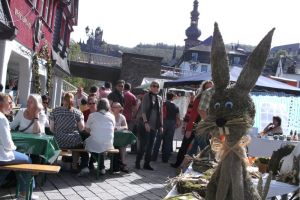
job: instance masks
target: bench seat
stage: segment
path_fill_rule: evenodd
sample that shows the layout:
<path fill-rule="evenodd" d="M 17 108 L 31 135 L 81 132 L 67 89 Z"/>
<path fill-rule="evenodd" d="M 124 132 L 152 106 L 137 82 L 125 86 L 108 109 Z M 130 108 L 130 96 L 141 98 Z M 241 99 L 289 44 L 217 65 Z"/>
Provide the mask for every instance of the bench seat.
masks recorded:
<path fill-rule="evenodd" d="M 113 173 L 113 166 L 114 154 L 118 154 L 119 153 L 119 149 L 111 149 L 104 152 L 102 153 L 107 153 L 107 154 L 110 159 L 110 167 L 109 171 L 112 175 Z M 88 152 L 87 150 L 83 149 L 61 149 L 61 151 L 60 155 L 63 156 L 70 156 L 72 152 L 77 152 L 79 153 L 84 152 Z M 99 179 L 99 170 L 100 172 L 99 166 L 100 158 L 99 153 L 94 153 L 98 156 L 95 157 L 96 162 L 97 160 L 98 167 L 97 165 L 96 179 Z"/>
<path fill-rule="evenodd" d="M 32 192 L 33 176 L 34 173 L 58 173 L 60 170 L 60 166 L 47 165 L 37 164 L 10 164 L 12 165 L 8 165 L 0 166 L 0 170 L 5 170 L 21 172 L 29 172 L 30 174 L 30 176 L 28 180 L 25 181 L 27 181 L 26 196 L 26 200 L 31 200 Z M 20 186 L 19 181 L 16 188 L 16 197 L 20 196 L 19 195 L 19 190 Z"/>

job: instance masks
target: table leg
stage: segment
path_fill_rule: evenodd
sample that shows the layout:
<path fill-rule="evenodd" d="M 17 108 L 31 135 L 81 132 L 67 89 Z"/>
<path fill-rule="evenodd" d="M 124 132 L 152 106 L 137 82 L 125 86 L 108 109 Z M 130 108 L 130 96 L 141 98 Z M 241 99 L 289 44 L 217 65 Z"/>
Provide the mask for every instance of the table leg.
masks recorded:
<path fill-rule="evenodd" d="M 27 182 L 26 186 L 27 184 L 26 193 L 26 200 L 31 200 L 32 193 L 33 187 L 32 189 L 33 179 L 34 177 L 31 172 L 30 175 L 27 181 Z"/>
<path fill-rule="evenodd" d="M 110 170 L 109 168 L 110 174 L 113 174 L 113 166 L 114 158 L 114 154 L 111 154 L 109 155 L 110 159 Z"/>
<path fill-rule="evenodd" d="M 18 198 L 20 191 L 20 185 L 19 181 L 17 181 L 16 190 L 16 192 L 15 197 Z"/>
<path fill-rule="evenodd" d="M 43 186 L 45 184 L 47 177 L 46 178 L 47 174 L 45 173 L 41 173 L 41 186 Z M 42 162 L 43 164 L 47 164 L 46 158 L 45 160 L 43 157 Z"/>
<path fill-rule="evenodd" d="M 99 179 L 100 167 L 100 155 L 98 152 L 97 157 L 97 168 L 96 179 L 98 180 Z"/>
<path fill-rule="evenodd" d="M 281 200 L 288 200 L 288 195 L 286 194 L 281 196 Z"/>

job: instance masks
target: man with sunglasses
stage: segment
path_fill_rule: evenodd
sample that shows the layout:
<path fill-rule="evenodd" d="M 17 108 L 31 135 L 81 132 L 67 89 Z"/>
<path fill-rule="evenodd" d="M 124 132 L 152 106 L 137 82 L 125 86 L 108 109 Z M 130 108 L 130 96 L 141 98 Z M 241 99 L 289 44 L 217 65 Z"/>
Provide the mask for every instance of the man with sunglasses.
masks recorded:
<path fill-rule="evenodd" d="M 142 119 L 139 126 L 141 130 L 139 136 L 140 143 L 136 159 L 135 167 L 140 170 L 140 161 L 145 153 L 144 164 L 143 168 L 147 170 L 154 170 L 150 165 L 152 151 L 154 142 L 156 135 L 163 132 L 162 101 L 162 97 L 158 95 L 159 91 L 159 84 L 157 81 L 153 81 L 150 85 L 150 89 L 149 93 L 145 94 L 142 103 Z"/>

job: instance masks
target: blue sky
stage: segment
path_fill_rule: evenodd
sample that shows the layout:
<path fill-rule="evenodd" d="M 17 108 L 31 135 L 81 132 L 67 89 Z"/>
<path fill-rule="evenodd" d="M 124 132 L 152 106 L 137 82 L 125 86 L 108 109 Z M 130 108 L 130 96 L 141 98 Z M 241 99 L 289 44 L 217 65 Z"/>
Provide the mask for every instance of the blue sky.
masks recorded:
<path fill-rule="evenodd" d="M 161 42 L 171 45 L 184 45 L 185 33 L 185 29 L 190 25 L 190 13 L 193 8 L 193 0 L 83 0 L 79 1 L 79 13 L 78 26 L 74 27 L 74 31 L 70 37 L 76 41 L 86 40 L 85 28 L 88 24 L 92 30 L 99 26 L 105 31 L 103 37 L 106 42 L 129 47 L 133 47 L 139 43 L 144 43 L 153 44 Z M 238 43 L 256 45 L 271 28 L 276 27 L 272 45 L 273 46 L 300 42 L 299 10 L 300 6 L 300 0 L 288 0 L 284 1 L 280 0 L 199 0 L 199 27 L 202 33 L 199 39 L 203 40 L 212 34 L 214 21 L 218 21 L 225 43 Z"/>

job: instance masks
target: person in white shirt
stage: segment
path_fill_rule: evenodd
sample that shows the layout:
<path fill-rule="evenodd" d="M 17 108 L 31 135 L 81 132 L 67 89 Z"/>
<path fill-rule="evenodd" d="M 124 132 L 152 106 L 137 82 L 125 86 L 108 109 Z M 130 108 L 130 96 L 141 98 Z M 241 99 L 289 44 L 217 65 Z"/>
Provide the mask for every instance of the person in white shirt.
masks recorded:
<path fill-rule="evenodd" d="M 85 129 L 90 135 L 85 141 L 85 149 L 90 152 L 93 153 L 101 153 L 114 148 L 113 144 L 114 138 L 115 119 L 113 115 L 109 112 L 110 108 L 109 100 L 105 98 L 101 98 L 98 103 L 97 108 L 97 112 L 94 112 L 90 114 L 86 123 L 86 125 Z M 101 162 L 99 163 L 101 171 L 101 175 L 105 173 L 104 161 L 104 158 L 103 154 L 100 154 Z M 88 172 L 88 168 L 86 169 L 82 169 L 82 172 L 86 171 L 87 172 Z"/>
<path fill-rule="evenodd" d="M 81 104 L 81 100 L 83 99 L 87 100 L 85 96 L 83 94 L 83 86 L 82 88 L 81 86 L 77 88 L 77 92 L 74 96 L 74 104 L 75 102 L 74 108 L 75 106 L 78 110 L 79 109 Z"/>
<path fill-rule="evenodd" d="M 12 121 L 10 125 L 11 129 L 15 130 L 18 126 L 19 127 L 18 131 L 20 132 L 29 133 L 40 134 L 45 133 L 45 126 L 47 122 L 47 117 L 44 111 L 43 113 L 42 110 L 43 109 L 41 96 L 37 94 L 30 94 L 28 98 L 27 103 L 27 107 L 24 109 L 20 109 L 17 114 L 13 121 Z"/>
<path fill-rule="evenodd" d="M 26 155 L 22 153 L 15 151 L 16 150 L 16 146 L 15 146 L 11 136 L 9 123 L 6 117 L 5 118 L 5 114 L 10 112 L 11 108 L 12 101 L 11 100 L 6 94 L 0 93 L 0 166 L 2 165 L 17 164 L 26 164 L 31 163 L 31 159 Z M 30 173 L 26 172 L 18 172 L 16 173 L 18 181 L 20 184 L 20 196 L 16 199 L 25 199 L 26 193 L 26 189 L 27 185 L 26 182 L 30 177 Z M 0 171 L 0 185 L 2 184 L 6 176 L 8 175 L 9 171 Z M 34 195 L 33 194 L 31 199 L 38 199 L 38 196 Z M 34 186 L 34 181 L 33 183 L 33 188 Z"/>
<path fill-rule="evenodd" d="M 121 113 L 123 110 L 123 108 L 120 103 L 116 102 L 113 102 L 112 105 L 112 113 L 114 114 L 116 122 L 115 130 L 118 131 L 127 130 L 128 128 L 128 127 L 125 116 L 122 114 Z M 120 167 L 120 171 L 127 173 L 129 172 L 128 168 L 127 168 L 125 155 L 126 153 L 126 147 L 115 147 L 119 149 L 120 153 L 120 164 L 119 162 Z"/>

